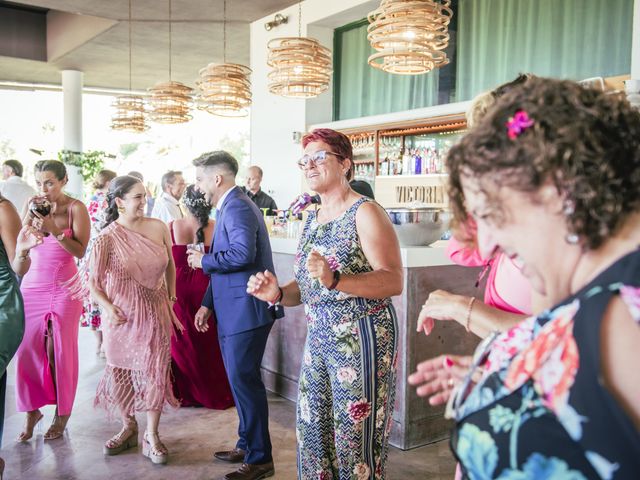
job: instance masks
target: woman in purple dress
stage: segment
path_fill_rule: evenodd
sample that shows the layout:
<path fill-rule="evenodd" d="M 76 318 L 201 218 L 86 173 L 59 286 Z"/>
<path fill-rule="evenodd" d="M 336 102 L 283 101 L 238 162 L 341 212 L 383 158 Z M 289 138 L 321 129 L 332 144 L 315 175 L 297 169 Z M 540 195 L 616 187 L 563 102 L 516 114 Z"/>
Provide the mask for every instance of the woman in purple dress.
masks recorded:
<path fill-rule="evenodd" d="M 234 404 L 219 347 L 216 328 L 209 328 L 204 332 L 197 332 L 194 323 L 194 315 L 200 307 L 210 279 L 201 270 L 190 268 L 187 262 L 187 244 L 202 243 L 207 254 L 213 237 L 214 223 L 209 217 L 212 208 L 205 199 L 191 184 L 185 191 L 183 198 L 187 213 L 186 217 L 170 223 L 171 238 L 173 243 L 172 253 L 176 266 L 177 301 L 174 305 L 174 312 L 185 328 L 184 332 L 173 337 L 171 343 L 173 382 L 175 396 L 180 399 L 182 406 L 202 406 L 215 409 L 226 409 Z M 212 327 L 216 319 L 212 317 L 209 321 Z"/>

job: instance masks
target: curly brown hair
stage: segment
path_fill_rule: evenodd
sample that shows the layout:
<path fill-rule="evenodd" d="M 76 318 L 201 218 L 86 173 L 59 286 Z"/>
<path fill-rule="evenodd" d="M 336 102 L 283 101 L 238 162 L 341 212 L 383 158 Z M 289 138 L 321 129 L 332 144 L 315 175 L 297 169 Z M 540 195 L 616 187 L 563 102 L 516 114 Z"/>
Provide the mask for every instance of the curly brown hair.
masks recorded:
<path fill-rule="evenodd" d="M 504 95 L 474 129 L 449 151 L 446 162 L 449 173 L 449 197 L 454 216 L 458 222 L 464 222 L 468 218 L 461 183 L 461 175 L 477 179 L 482 190 L 498 213 L 503 212 L 495 192 L 500 185 L 535 195 L 544 184 L 551 181 L 562 195 L 566 206 L 565 218 L 568 230 L 578 236 L 583 247 L 587 249 L 596 249 L 623 224 L 629 215 L 640 210 L 640 112 L 632 108 L 624 96 L 619 94 L 608 94 L 567 81 L 541 78 L 532 78 Z M 534 124 L 512 140 L 507 134 L 506 122 L 518 111 L 525 111 Z"/>

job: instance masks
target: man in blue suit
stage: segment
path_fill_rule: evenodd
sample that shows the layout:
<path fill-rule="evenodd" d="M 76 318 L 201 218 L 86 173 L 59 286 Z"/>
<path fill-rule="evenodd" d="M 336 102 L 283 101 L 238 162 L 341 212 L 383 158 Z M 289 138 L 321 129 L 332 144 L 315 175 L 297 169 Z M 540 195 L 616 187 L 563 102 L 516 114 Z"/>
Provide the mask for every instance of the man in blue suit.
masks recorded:
<path fill-rule="evenodd" d="M 282 316 L 282 309 L 277 306 L 271 306 L 246 293 L 248 278 L 257 272 L 274 271 L 271 247 L 262 214 L 252 201 L 234 184 L 238 169 L 238 162 L 228 152 L 216 151 L 203 154 L 192 162 L 196 167 L 196 186 L 217 210 L 217 218 L 212 246 L 209 255 L 190 250 L 189 262 L 192 267 L 201 269 L 211 277 L 209 287 L 195 318 L 195 326 L 200 331 L 205 331 L 211 312 L 215 310 L 221 351 L 239 415 L 238 442 L 233 450 L 216 452 L 214 457 L 227 462 L 244 462 L 239 469 L 224 476 L 229 480 L 252 480 L 265 478 L 274 475 L 274 469 L 268 425 L 268 407 L 265 387 L 261 378 L 260 368 L 267 340 L 275 318 Z"/>

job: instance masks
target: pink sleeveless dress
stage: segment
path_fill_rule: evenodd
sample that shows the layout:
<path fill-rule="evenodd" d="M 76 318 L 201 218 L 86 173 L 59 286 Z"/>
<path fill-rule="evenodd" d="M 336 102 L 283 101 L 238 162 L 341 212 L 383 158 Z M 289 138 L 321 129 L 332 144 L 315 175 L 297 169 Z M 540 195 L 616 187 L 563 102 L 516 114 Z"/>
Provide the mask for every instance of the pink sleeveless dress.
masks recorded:
<path fill-rule="evenodd" d="M 22 280 L 21 291 L 24 299 L 25 319 L 25 334 L 16 356 L 17 381 L 16 392 L 17 410 L 21 412 L 33 411 L 43 406 L 54 404 L 58 406 L 58 415 L 67 415 L 71 413 L 76 393 L 78 378 L 78 341 L 79 319 L 82 312 L 82 302 L 71 297 L 67 283 L 77 272 L 74 257 L 63 248 L 53 235 L 45 236 L 43 243 L 31 251 L 31 267 Z M 53 380 L 46 350 L 45 337 L 49 320 L 51 321 L 53 334 L 56 382 Z M 73 201 L 69 206 L 69 228 L 63 230 L 68 237 L 72 236 L 72 211 Z"/>
<path fill-rule="evenodd" d="M 179 403 L 173 393 L 170 377 L 172 320 L 174 314 L 169 299 L 164 279 L 168 258 L 166 248 L 140 234 L 113 222 L 101 231 L 94 243 L 89 264 L 89 276 L 96 280 L 111 302 L 123 311 L 128 322 L 121 325 L 114 325 L 107 319 L 102 323 L 106 360 L 104 376 L 98 384 L 94 405 L 105 409 L 110 418 L 122 415 L 152 410 L 162 410 L 165 406 L 178 407 Z"/>

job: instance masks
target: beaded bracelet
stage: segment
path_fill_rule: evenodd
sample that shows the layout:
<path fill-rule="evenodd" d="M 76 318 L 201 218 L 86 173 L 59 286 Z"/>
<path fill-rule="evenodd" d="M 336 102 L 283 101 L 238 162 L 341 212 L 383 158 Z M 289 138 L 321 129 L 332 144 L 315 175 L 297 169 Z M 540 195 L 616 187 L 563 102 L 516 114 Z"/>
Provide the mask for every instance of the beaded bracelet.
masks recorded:
<path fill-rule="evenodd" d="M 466 314 L 465 324 L 465 328 L 467 332 L 470 332 L 471 313 L 473 305 L 476 299 L 475 297 L 471 297 L 468 303 Z"/>

